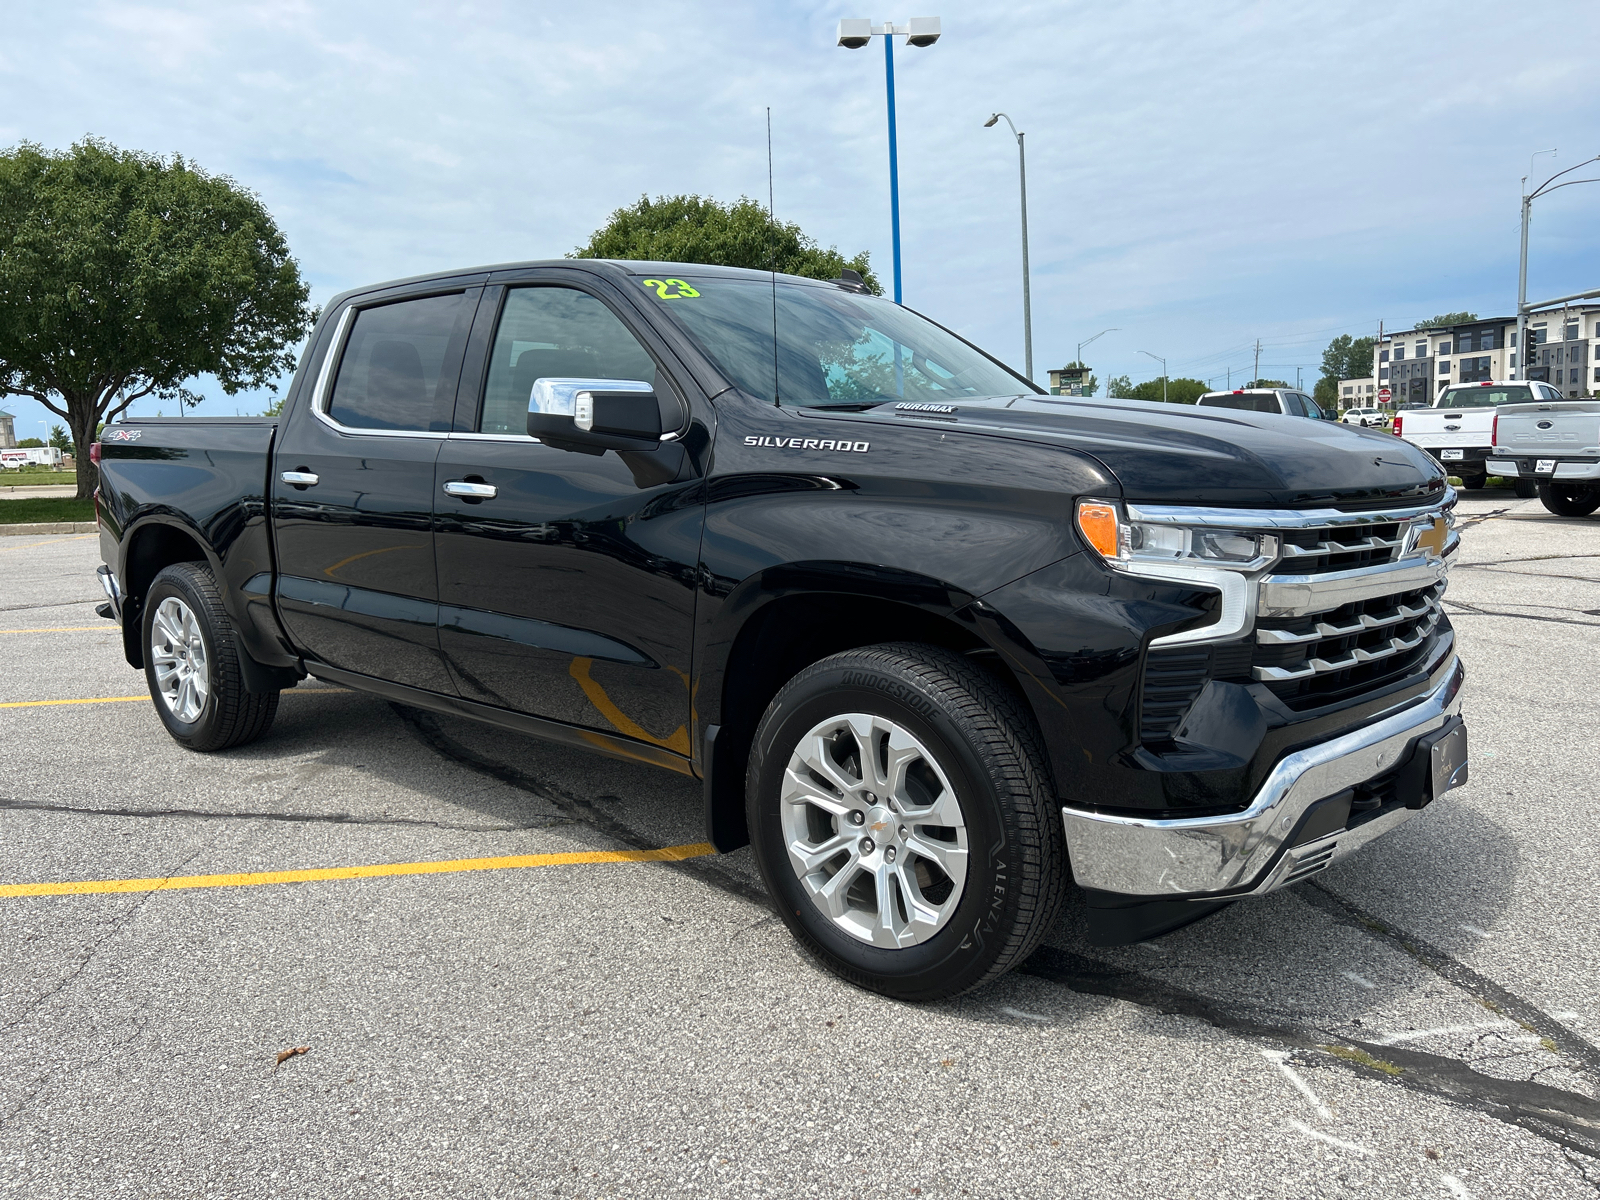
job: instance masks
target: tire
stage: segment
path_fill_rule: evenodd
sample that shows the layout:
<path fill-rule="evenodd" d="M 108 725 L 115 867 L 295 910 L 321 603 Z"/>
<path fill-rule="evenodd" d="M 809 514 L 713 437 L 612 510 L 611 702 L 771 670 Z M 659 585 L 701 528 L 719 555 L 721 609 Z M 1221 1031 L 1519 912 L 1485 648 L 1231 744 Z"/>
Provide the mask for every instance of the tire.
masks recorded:
<path fill-rule="evenodd" d="M 145 597 L 141 618 L 145 671 L 154 706 L 172 738 L 188 749 L 207 753 L 245 744 L 265 735 L 274 720 L 280 693 L 251 693 L 245 688 L 240 669 L 235 634 L 221 602 L 220 593 L 206 563 L 181 563 L 167 567 L 157 575 Z"/>
<path fill-rule="evenodd" d="M 1554 483 L 1539 482 L 1537 486 L 1538 497 L 1548 511 L 1558 515 L 1576 517 L 1587 516 L 1600 507 L 1600 486 L 1567 485 Z"/>
<path fill-rule="evenodd" d="M 842 652 L 805 668 L 778 692 L 757 728 L 748 768 L 747 813 L 755 855 L 767 886 L 792 934 L 832 971 L 853 984 L 905 1001 L 931 1001 L 970 991 L 1016 967 L 1032 952 L 1057 918 L 1068 877 L 1064 836 L 1037 727 L 1023 702 L 958 654 L 922 644 L 889 644 Z M 873 747 L 871 779 L 859 769 L 864 738 Z M 801 754 L 824 767 L 818 774 L 796 775 Z M 892 753 L 900 769 L 883 770 Z"/>
<path fill-rule="evenodd" d="M 1515 496 L 1520 499 L 1532 499 L 1538 495 L 1538 488 L 1535 480 L 1518 477 L 1512 480 Z"/>

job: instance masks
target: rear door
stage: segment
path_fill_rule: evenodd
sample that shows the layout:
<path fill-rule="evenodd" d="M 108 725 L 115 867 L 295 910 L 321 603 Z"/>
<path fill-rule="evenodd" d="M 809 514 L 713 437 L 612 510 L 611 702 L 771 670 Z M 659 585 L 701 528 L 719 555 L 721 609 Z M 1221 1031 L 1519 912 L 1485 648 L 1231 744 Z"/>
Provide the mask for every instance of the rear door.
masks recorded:
<path fill-rule="evenodd" d="M 277 602 L 284 627 L 308 658 L 338 669 L 449 695 L 455 692 L 437 645 L 438 598 L 432 521 L 434 464 L 450 428 L 463 353 L 481 288 L 457 287 L 449 291 L 386 297 L 380 302 L 351 304 L 339 317 L 312 395 L 295 409 L 275 449 L 272 489 L 279 570 Z"/>
<path fill-rule="evenodd" d="M 535 385 L 546 379 L 630 380 L 650 384 L 687 422 L 690 383 L 662 344 L 601 284 L 574 283 L 575 271 L 527 275 L 520 285 L 490 289 L 480 329 L 494 304 L 492 333 L 484 335 L 486 361 L 467 368 L 484 380 L 458 407 L 457 428 L 438 461 L 434 497 L 437 526 L 441 644 L 463 698 L 633 739 L 683 755 L 690 754 L 693 618 L 703 501 L 693 462 L 680 445 L 664 444 L 659 453 L 583 453 L 554 448 L 527 436 L 527 413 Z"/>

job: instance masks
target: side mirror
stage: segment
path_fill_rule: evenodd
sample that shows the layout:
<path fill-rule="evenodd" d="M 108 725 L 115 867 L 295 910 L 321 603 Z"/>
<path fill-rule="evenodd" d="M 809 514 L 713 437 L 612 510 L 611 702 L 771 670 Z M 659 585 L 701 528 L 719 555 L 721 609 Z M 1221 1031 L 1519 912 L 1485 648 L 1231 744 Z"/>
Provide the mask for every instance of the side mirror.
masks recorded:
<path fill-rule="evenodd" d="M 533 385 L 526 428 L 529 434 L 554 448 L 592 454 L 603 454 L 605 450 L 654 452 L 660 448 L 663 429 L 662 404 L 652 385 L 643 381 L 541 378 Z"/>

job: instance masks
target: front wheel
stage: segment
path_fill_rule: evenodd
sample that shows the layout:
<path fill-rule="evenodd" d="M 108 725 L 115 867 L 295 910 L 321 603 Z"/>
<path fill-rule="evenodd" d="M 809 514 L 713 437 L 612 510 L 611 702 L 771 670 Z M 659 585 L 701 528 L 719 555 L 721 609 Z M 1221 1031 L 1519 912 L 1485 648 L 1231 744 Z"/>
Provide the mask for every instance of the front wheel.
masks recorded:
<path fill-rule="evenodd" d="M 811 665 L 784 686 L 768 708 L 756 733 L 748 770 L 747 811 L 753 846 L 765 882 L 790 930 L 830 969 L 852 983 L 904 1000 L 935 1000 L 968 991 L 1014 968 L 1038 945 L 1057 915 L 1067 880 L 1064 838 L 1036 728 L 1022 701 L 953 651 L 923 645 L 891 644 L 844 652 Z"/>
<path fill-rule="evenodd" d="M 146 677 L 157 712 L 173 739 L 195 751 L 217 751 L 256 740 L 270 728 L 277 710 L 279 693 L 250 693 L 244 685 L 233 631 L 211 572 L 204 563 L 181 563 L 164 568 L 154 580 L 144 602 L 142 624 Z"/>
<path fill-rule="evenodd" d="M 1548 511 L 1558 515 L 1576 517 L 1587 516 L 1600 507 L 1600 486 L 1588 486 L 1564 484 L 1552 482 L 1539 482 L 1537 486 L 1539 498 Z"/>

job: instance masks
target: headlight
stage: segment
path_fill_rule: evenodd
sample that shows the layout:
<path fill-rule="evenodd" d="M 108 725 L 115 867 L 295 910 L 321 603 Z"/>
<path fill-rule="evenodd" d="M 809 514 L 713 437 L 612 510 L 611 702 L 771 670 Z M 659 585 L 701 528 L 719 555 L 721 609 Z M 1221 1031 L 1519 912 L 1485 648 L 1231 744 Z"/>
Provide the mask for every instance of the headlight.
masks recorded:
<path fill-rule="evenodd" d="M 1077 507 L 1077 522 L 1086 541 L 1112 568 L 1129 569 L 1137 565 L 1165 564 L 1177 567 L 1220 568 L 1249 572 L 1263 568 L 1278 558 L 1279 544 L 1276 535 L 1244 530 L 1234 530 L 1129 521 L 1119 505 L 1100 500 L 1081 500 Z"/>

